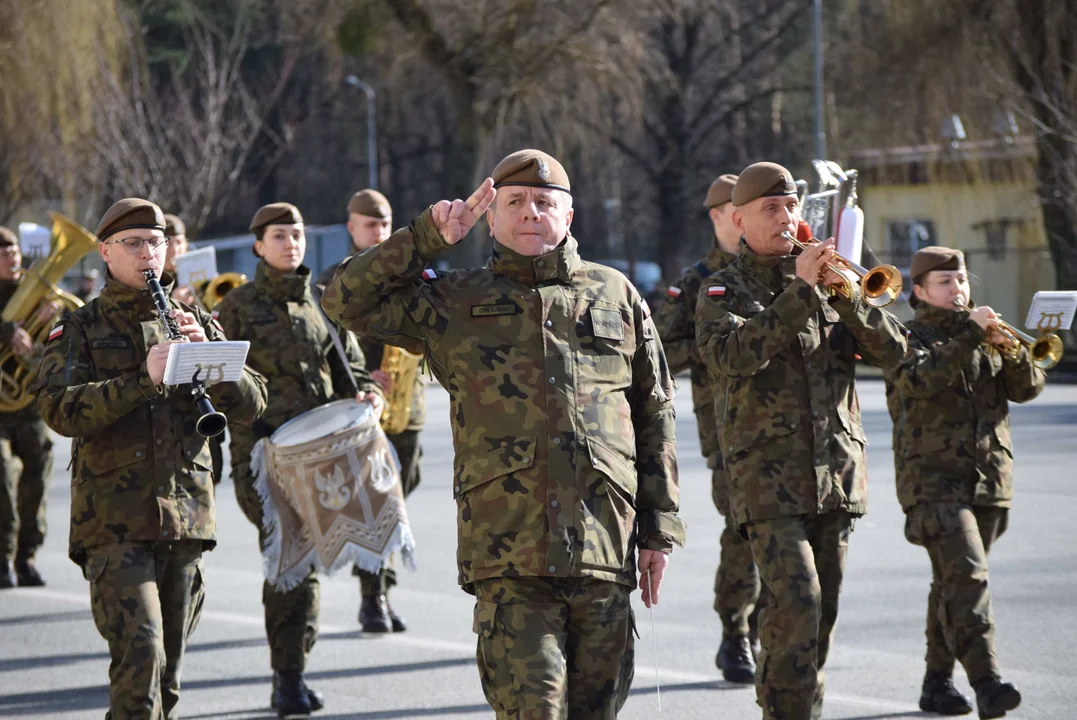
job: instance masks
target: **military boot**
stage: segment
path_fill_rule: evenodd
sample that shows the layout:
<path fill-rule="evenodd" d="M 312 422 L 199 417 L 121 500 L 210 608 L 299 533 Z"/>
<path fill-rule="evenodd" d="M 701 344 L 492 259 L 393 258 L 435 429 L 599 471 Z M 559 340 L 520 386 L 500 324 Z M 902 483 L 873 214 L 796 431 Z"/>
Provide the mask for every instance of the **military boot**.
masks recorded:
<path fill-rule="evenodd" d="M 11 560 L 5 560 L 0 561 L 0 589 L 13 588 L 17 586 L 18 581 L 15 569 Z"/>
<path fill-rule="evenodd" d="M 748 637 L 744 636 L 724 635 L 715 660 L 717 667 L 722 671 L 723 677 L 728 682 L 744 684 L 750 684 L 754 682 L 754 676 L 756 667 Z"/>
<path fill-rule="evenodd" d="M 321 710 L 324 706 L 324 700 L 322 694 L 307 686 L 304 680 L 300 674 L 299 681 L 306 696 L 310 704 L 311 711 L 316 711 Z M 272 680 L 271 701 L 271 708 L 277 709 L 277 699 L 278 689 L 280 682 L 280 673 L 274 672 Z"/>
<path fill-rule="evenodd" d="M 1013 684 L 1002 682 L 998 676 L 989 676 L 973 683 L 973 688 L 976 694 L 976 703 L 980 719 L 999 718 L 1005 716 L 1007 711 L 1015 709 L 1021 704 L 1021 694 Z"/>
<path fill-rule="evenodd" d="M 394 611 L 388 601 L 387 595 L 386 598 L 386 605 L 391 624 L 393 633 L 404 632 L 407 630 L 407 626 L 403 618 Z"/>
<path fill-rule="evenodd" d="M 952 671 L 936 670 L 928 669 L 926 673 L 923 682 L 919 706 L 922 711 L 935 713 L 943 715 L 964 715 L 972 712 L 972 707 L 969 699 L 957 690 L 953 684 Z"/>
<path fill-rule="evenodd" d="M 38 587 L 46 584 L 43 578 L 40 574 L 31 560 L 16 560 L 15 565 L 15 572 L 17 577 L 18 585 L 24 587 Z"/>
<path fill-rule="evenodd" d="M 367 633 L 387 633 L 392 632 L 392 625 L 387 606 L 385 594 L 363 595 L 361 602 L 358 619 L 363 631 Z"/>
<path fill-rule="evenodd" d="M 283 671 L 274 674 L 275 687 L 271 701 L 271 705 L 276 709 L 278 718 L 293 718 L 309 716 L 313 709 L 305 684 L 300 673 L 296 671 Z"/>

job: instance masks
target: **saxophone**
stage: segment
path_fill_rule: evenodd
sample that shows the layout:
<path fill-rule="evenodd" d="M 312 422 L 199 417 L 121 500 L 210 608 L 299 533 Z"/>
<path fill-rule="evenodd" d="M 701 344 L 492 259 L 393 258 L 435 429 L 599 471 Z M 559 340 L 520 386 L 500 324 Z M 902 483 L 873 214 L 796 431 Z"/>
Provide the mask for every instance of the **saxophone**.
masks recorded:
<path fill-rule="evenodd" d="M 0 413 L 14 413 L 28 406 L 35 398 L 28 390 L 36 375 L 48 336 L 57 318 L 47 322 L 40 322 L 36 316 L 36 309 L 46 301 L 57 300 L 68 313 L 82 306 L 82 302 L 75 296 L 59 288 L 56 284 L 83 256 L 97 247 L 98 241 L 94 235 L 76 223 L 57 213 L 52 213 L 52 238 L 49 255 L 36 261 L 24 273 L 24 277 L 2 312 L 2 320 L 6 322 L 20 322 L 33 341 L 33 351 L 27 356 L 19 356 L 9 346 L 0 352 Z"/>
<path fill-rule="evenodd" d="M 387 435 L 396 435 L 406 430 L 410 417 L 411 404 L 417 373 L 423 356 L 395 346 L 385 344 L 380 369 L 392 378 L 392 388 L 385 399 L 385 405 L 381 418 L 381 426 Z"/>

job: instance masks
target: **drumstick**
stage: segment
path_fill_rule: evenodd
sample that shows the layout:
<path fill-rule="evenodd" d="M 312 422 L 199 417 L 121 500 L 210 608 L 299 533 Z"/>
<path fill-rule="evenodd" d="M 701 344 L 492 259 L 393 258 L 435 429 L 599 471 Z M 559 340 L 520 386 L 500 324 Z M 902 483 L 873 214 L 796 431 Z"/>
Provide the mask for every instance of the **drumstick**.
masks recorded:
<path fill-rule="evenodd" d="M 652 635 L 653 652 L 654 658 L 656 687 L 659 714 L 662 710 L 660 685 L 658 668 L 657 649 L 657 643 L 655 631 L 654 616 L 654 599 L 651 568 L 647 568 L 648 591 L 650 602 L 649 612 Z"/>

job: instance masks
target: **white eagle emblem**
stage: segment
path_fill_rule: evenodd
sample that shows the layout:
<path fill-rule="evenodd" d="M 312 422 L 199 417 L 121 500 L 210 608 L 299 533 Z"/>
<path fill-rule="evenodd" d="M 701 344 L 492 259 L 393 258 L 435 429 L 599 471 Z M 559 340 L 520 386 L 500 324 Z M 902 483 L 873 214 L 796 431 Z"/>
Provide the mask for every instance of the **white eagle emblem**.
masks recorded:
<path fill-rule="evenodd" d="M 537 159 L 538 170 L 538 174 L 539 178 L 543 181 L 547 181 L 549 178 L 549 169 L 548 165 L 544 159 Z"/>

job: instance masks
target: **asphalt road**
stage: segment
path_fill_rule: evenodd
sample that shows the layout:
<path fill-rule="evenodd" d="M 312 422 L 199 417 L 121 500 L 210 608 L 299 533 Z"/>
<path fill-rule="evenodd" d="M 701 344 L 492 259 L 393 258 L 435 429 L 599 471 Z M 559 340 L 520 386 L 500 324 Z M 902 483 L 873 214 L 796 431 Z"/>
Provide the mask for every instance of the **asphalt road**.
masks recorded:
<path fill-rule="evenodd" d="M 308 681 L 327 695 L 321 718 L 490 718 L 474 665 L 473 600 L 455 585 L 455 514 L 450 489 L 451 453 L 446 394 L 435 386 L 429 390 L 430 424 L 424 435 L 423 481 L 408 503 L 418 544 L 418 571 L 402 574 L 402 585 L 393 592 L 393 605 L 410 623 L 409 632 L 381 638 L 361 637 L 356 620 L 359 595 L 357 581 L 345 573 L 323 580 L 321 636 L 308 664 Z M 1039 400 L 1013 409 L 1017 494 L 1009 529 L 991 554 L 991 573 L 999 655 L 1007 677 L 1021 687 L 1026 703 L 1009 718 L 1055 720 L 1077 718 L 1077 470 L 1077 386 L 1050 386 Z M 925 552 L 903 540 L 903 517 L 895 499 L 889 422 L 879 381 L 867 380 L 859 385 L 870 449 L 871 509 L 853 533 L 835 645 L 829 666 L 825 718 L 874 720 L 923 717 L 916 706 L 923 669 L 923 628 L 930 570 Z M 752 689 L 723 683 L 713 664 L 721 626 L 711 607 L 720 520 L 710 501 L 709 474 L 701 458 L 687 391 L 678 398 L 682 512 L 689 525 L 689 547 L 675 552 L 653 623 L 635 595 L 640 631 L 635 685 L 621 718 L 759 718 Z M 68 501 L 68 442 L 60 439 L 49 499 L 50 534 L 38 562 L 49 583 L 46 588 L 7 590 L 0 593 L 0 716 L 31 718 L 102 718 L 107 707 L 108 653 L 90 618 L 87 584 L 66 556 Z M 269 670 L 260 599 L 261 577 L 255 530 L 241 515 L 227 477 L 218 496 L 218 548 L 206 556 L 208 594 L 204 614 L 185 661 L 180 709 L 184 718 L 268 718 Z M 661 713 L 656 685 L 654 639 L 661 690 Z"/>

